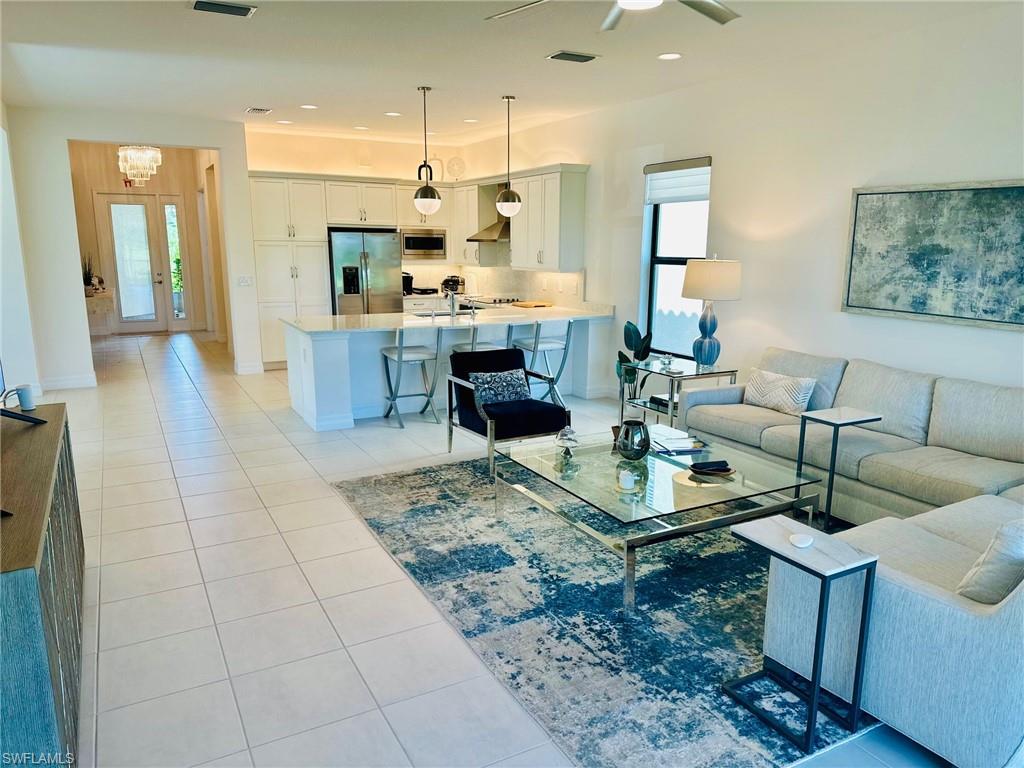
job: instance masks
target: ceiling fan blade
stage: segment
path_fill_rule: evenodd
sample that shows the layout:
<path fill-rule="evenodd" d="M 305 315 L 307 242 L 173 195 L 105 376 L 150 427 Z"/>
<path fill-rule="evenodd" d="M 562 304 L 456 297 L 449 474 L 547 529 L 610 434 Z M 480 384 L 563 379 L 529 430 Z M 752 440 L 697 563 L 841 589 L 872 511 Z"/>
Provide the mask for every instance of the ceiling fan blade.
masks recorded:
<path fill-rule="evenodd" d="M 622 8 L 617 3 L 613 3 L 611 10 L 605 19 L 601 26 L 601 31 L 611 31 L 616 28 L 624 12 Z"/>
<path fill-rule="evenodd" d="M 740 15 L 716 0 L 679 0 L 682 4 L 722 25 L 740 17 Z"/>
<path fill-rule="evenodd" d="M 531 1 L 517 7 L 488 16 L 485 20 L 492 20 L 501 19 L 549 2 L 549 0 L 531 0 Z"/>

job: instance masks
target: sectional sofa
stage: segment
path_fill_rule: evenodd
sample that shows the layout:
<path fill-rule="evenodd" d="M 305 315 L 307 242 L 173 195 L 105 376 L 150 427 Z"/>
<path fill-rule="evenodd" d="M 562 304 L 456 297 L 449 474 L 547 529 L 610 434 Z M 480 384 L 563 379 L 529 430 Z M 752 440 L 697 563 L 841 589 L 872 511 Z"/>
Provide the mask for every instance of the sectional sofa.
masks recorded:
<path fill-rule="evenodd" d="M 880 422 L 840 430 L 832 514 L 857 525 L 884 517 L 907 517 L 980 495 L 1000 495 L 1024 483 L 1024 390 L 896 369 L 865 360 L 844 360 L 769 347 L 757 367 L 776 373 L 817 379 L 807 410 L 849 406 L 881 414 Z M 679 411 L 689 432 L 791 465 L 798 455 L 799 417 L 743 403 L 743 385 L 683 391 Z M 807 473 L 824 477 L 830 455 L 832 428 L 810 423 L 806 431 L 805 464 Z"/>
<path fill-rule="evenodd" d="M 978 603 L 957 593 L 957 587 L 1004 523 L 1024 517 L 1024 390 L 899 370 L 867 361 L 820 357 L 773 348 L 766 351 L 758 367 L 777 373 L 817 379 L 808 410 L 847 405 L 882 414 L 882 422 L 841 429 L 833 514 L 860 525 L 837 535 L 860 549 L 880 556 L 866 655 L 862 705 L 865 710 L 960 767 L 1024 766 L 1024 582 L 997 604 Z M 785 463 L 797 457 L 799 418 L 743 403 L 742 386 L 685 391 L 680 411 L 689 431 Z M 818 583 L 806 573 L 773 558 L 770 568 L 764 642 L 766 662 L 810 678 Z M 838 580 L 833 588 L 826 637 L 822 684 L 847 699 L 852 685 L 863 577 Z M 804 453 L 809 472 L 823 474 L 830 455 L 831 429 L 809 424 Z"/>

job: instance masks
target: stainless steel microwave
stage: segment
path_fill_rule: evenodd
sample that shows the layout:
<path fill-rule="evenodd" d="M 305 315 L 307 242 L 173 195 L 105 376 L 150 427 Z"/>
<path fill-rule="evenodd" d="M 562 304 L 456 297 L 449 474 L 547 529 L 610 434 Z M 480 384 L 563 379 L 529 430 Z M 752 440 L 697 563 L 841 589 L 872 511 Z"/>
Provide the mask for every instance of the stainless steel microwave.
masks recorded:
<path fill-rule="evenodd" d="M 446 256 L 446 234 L 444 230 L 428 229 L 405 229 L 400 232 L 401 247 L 403 259 L 418 260 L 444 260 Z"/>

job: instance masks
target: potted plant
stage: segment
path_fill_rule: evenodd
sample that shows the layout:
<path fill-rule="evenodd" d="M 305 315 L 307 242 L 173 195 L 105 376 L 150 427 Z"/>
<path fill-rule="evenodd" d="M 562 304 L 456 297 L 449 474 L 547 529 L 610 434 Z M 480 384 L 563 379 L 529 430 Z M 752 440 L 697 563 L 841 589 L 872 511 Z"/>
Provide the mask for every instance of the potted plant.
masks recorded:
<path fill-rule="evenodd" d="M 645 361 L 650 355 L 652 339 L 652 332 L 642 335 L 638 327 L 632 321 L 626 321 L 624 328 L 624 344 L 633 357 L 620 350 L 616 364 L 616 373 L 626 390 L 627 399 L 635 399 L 647 377 L 639 380 L 637 368 L 629 367 L 623 364 Z M 617 439 L 618 424 L 613 429 Z"/>
<path fill-rule="evenodd" d="M 94 295 L 95 291 L 94 280 L 94 276 L 91 257 L 87 256 L 82 265 L 82 274 L 85 293 L 87 297 Z"/>

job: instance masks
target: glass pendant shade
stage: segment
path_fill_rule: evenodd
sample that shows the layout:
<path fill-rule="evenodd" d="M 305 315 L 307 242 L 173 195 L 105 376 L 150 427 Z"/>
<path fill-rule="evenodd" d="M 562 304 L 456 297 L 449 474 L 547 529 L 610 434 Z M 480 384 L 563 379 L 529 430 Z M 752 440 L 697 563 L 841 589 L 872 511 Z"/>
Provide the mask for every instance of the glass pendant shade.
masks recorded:
<path fill-rule="evenodd" d="M 515 191 L 507 187 L 499 193 L 496 199 L 496 207 L 499 214 L 508 218 L 514 217 L 520 212 L 522 205 L 522 201 L 520 195 Z"/>
<path fill-rule="evenodd" d="M 414 195 L 413 203 L 417 211 L 425 215 L 431 215 L 435 213 L 440 209 L 442 201 L 439 193 L 436 188 L 427 184 L 417 189 Z"/>

